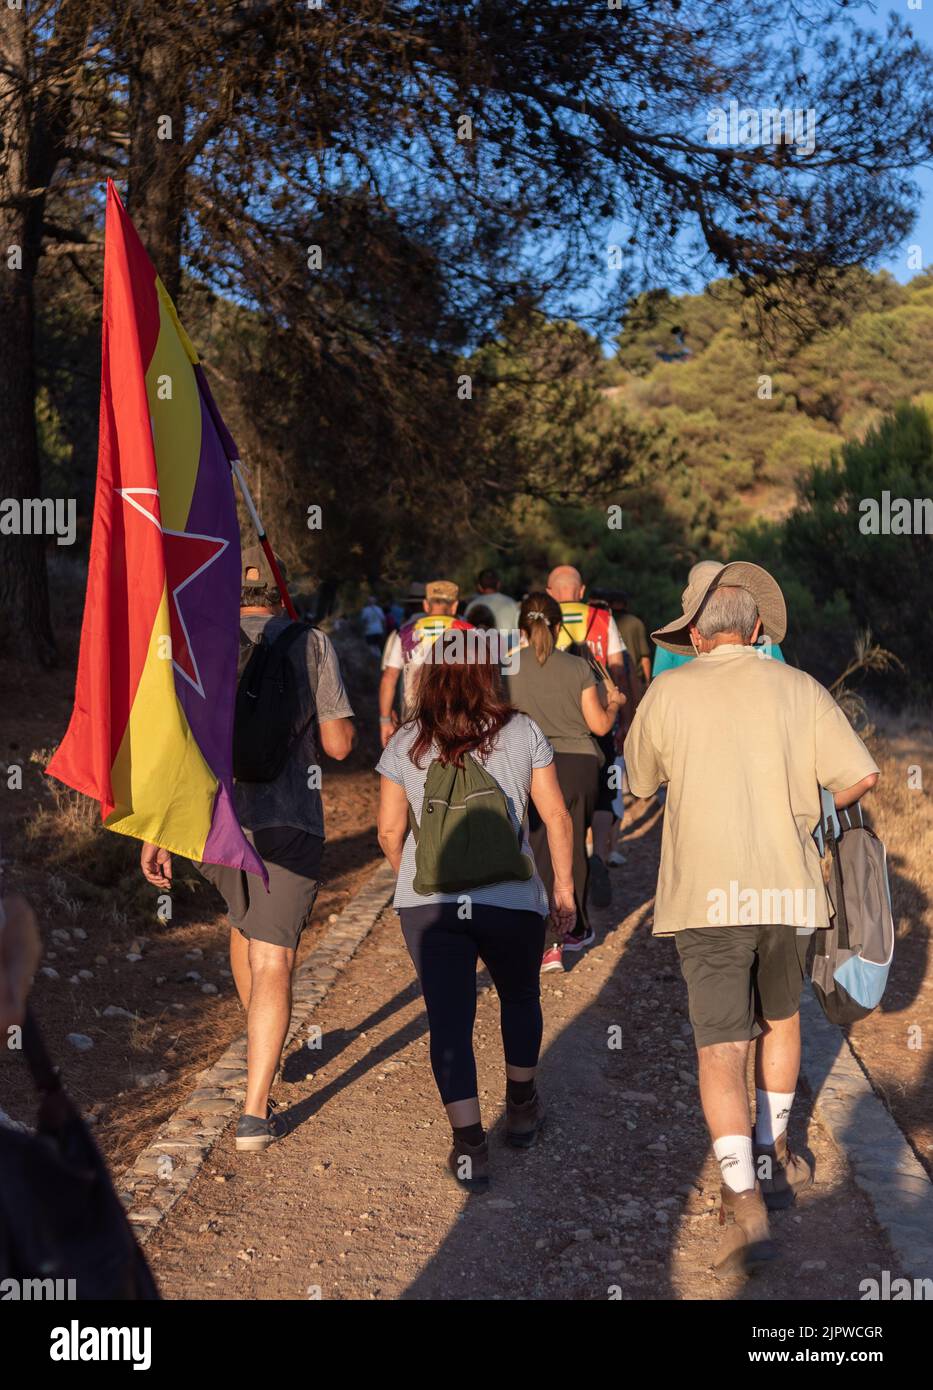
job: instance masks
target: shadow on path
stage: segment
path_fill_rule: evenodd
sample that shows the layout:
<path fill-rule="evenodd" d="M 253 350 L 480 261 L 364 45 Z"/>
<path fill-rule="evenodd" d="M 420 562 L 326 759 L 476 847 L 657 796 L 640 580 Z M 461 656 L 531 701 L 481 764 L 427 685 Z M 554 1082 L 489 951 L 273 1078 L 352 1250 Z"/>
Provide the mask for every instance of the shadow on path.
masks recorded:
<path fill-rule="evenodd" d="M 375 1070 L 428 1032 L 426 1015 L 422 1012 L 415 1019 L 367 1050 L 364 1056 L 302 1101 L 281 1113 L 290 1132 L 313 1116 L 335 1096 L 371 1071 Z M 320 1049 L 301 1045 L 287 1056 L 283 1069 L 283 1080 L 290 1083 L 306 1079 L 335 1059 L 362 1035 L 371 1031 L 393 1014 L 401 1011 L 421 996 L 417 980 L 413 980 L 404 990 L 398 992 L 381 1007 L 362 1019 L 356 1028 L 330 1030 L 322 1036 Z"/>

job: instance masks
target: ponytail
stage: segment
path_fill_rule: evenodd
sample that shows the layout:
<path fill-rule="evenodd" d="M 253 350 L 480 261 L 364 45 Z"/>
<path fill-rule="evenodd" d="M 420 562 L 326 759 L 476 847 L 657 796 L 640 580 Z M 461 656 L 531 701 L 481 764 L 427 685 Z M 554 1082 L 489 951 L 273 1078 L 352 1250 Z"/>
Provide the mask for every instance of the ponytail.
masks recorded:
<path fill-rule="evenodd" d="M 522 603 L 519 618 L 519 628 L 526 636 L 539 665 L 544 665 L 550 657 L 556 645 L 556 635 L 562 620 L 561 610 L 557 602 L 547 593 L 539 591 L 528 594 Z"/>

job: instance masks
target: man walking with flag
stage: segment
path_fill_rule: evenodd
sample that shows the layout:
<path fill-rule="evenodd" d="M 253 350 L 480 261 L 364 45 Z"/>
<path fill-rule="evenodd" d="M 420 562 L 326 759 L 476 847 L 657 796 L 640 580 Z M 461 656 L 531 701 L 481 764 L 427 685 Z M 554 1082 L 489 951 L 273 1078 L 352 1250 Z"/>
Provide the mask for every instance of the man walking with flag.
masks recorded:
<path fill-rule="evenodd" d="M 230 924 L 230 959 L 237 991 L 248 1017 L 247 1093 L 235 1140 L 238 1151 L 259 1151 L 284 1132 L 283 1122 L 272 1115 L 269 1095 L 287 1033 L 291 1011 L 291 980 L 298 943 L 312 911 L 320 884 L 325 821 L 320 791 L 320 752 L 341 761 L 355 742 L 351 711 L 332 644 L 321 631 L 290 621 L 262 548 L 253 545 L 244 550 L 240 626 L 248 651 L 260 650 L 270 663 L 279 651 L 293 674 L 298 699 L 294 726 L 302 731 L 296 739 L 282 733 L 282 766 L 273 777 L 261 765 L 269 750 L 269 729 L 251 730 L 248 723 L 238 719 L 235 747 L 253 766 L 254 781 L 236 778 L 235 807 L 248 840 L 261 856 L 268 874 L 268 890 L 244 869 L 203 863 L 196 866 L 225 898 Z M 146 879 L 161 890 L 171 886 L 171 854 L 148 843 L 143 848 L 141 862 Z M 256 711 L 256 719 L 268 725 L 284 701 L 277 688 L 273 705 Z M 252 667 L 247 663 L 240 686 L 249 685 Z"/>

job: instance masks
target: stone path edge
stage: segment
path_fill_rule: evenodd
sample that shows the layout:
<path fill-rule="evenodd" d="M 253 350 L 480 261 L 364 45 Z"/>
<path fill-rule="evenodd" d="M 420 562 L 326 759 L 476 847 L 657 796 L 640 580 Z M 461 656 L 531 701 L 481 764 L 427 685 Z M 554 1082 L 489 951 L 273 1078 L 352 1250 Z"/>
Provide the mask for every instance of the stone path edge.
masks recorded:
<path fill-rule="evenodd" d="M 819 1116 L 837 1146 L 849 1161 L 856 1184 L 866 1194 L 876 1217 L 902 1267 L 891 1275 L 933 1278 L 933 1184 L 891 1114 L 872 1087 L 868 1076 L 840 1028 L 827 1020 L 811 990 L 804 989 L 801 1012 L 805 1042 L 802 1069 Z"/>
<path fill-rule="evenodd" d="M 232 1042 L 217 1062 L 197 1075 L 195 1089 L 160 1128 L 155 1137 L 117 1180 L 117 1190 L 137 1239 L 144 1245 L 196 1178 L 217 1140 L 237 1113 L 245 1097 L 247 1040 L 245 1033 Z M 314 1013 L 392 898 L 395 876 L 385 862 L 377 867 L 294 974 L 292 1017 L 286 1043 L 286 1050 L 300 1031 L 307 1027 Z"/>

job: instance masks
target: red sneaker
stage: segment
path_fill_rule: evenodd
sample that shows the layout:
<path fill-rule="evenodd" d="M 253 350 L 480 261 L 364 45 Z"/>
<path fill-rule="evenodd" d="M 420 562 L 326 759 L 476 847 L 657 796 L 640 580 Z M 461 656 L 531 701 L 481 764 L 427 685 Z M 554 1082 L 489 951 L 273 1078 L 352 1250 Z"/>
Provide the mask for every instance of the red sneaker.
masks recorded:
<path fill-rule="evenodd" d="M 545 950 L 542 958 L 541 973 L 546 973 L 563 970 L 562 948 L 559 944 L 555 944 Z"/>

